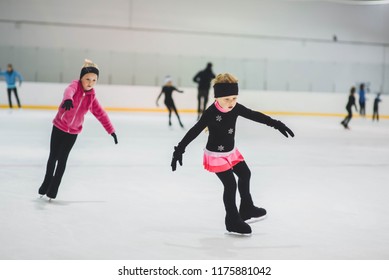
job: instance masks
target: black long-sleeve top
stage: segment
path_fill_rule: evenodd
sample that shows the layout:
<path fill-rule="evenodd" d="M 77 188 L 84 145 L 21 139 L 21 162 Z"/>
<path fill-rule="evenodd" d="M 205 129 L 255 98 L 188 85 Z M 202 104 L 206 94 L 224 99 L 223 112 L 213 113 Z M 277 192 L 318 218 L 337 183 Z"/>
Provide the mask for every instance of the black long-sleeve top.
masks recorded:
<path fill-rule="evenodd" d="M 169 101 L 172 100 L 172 95 L 173 91 L 176 91 L 181 93 L 182 91 L 177 89 L 176 87 L 172 86 L 163 86 L 161 92 L 161 93 L 165 93 L 165 101 Z"/>
<path fill-rule="evenodd" d="M 182 151 L 185 151 L 186 146 L 190 143 L 208 126 L 209 135 L 206 147 L 207 150 L 215 152 L 228 152 L 233 150 L 235 146 L 235 129 L 237 117 L 240 116 L 273 127 L 277 121 L 264 114 L 247 108 L 241 104 L 237 103 L 235 107 L 231 111 L 224 113 L 218 110 L 214 103 L 205 111 L 200 119 L 186 134 L 178 145 L 177 148 Z"/>
<path fill-rule="evenodd" d="M 352 107 L 352 106 L 356 106 L 355 107 L 357 111 L 357 109 L 355 101 L 355 97 L 353 95 L 349 95 L 348 102 L 346 106 L 346 109 L 350 110 Z"/>
<path fill-rule="evenodd" d="M 209 90 L 211 85 L 211 81 L 215 78 L 215 75 L 210 68 L 207 68 L 199 72 L 194 76 L 193 81 L 197 83 L 198 83 L 198 89 L 203 90 Z"/>
<path fill-rule="evenodd" d="M 381 102 L 381 100 L 378 96 L 374 99 L 374 103 L 373 108 L 374 110 L 378 110 L 379 102 Z"/>

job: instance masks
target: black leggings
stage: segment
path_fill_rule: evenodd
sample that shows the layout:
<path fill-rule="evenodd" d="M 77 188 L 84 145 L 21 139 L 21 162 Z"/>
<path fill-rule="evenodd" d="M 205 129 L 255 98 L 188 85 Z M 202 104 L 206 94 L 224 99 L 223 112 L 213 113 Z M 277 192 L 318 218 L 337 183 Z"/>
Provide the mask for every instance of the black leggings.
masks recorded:
<path fill-rule="evenodd" d="M 65 170 L 68 157 L 71 150 L 77 138 L 78 134 L 71 134 L 64 132 L 53 125 L 52 135 L 51 133 L 50 152 L 46 169 L 46 174 L 42 185 L 39 190 L 39 194 L 43 195 L 45 194 L 51 198 L 55 198 L 57 194 L 60 183 Z"/>
<path fill-rule="evenodd" d="M 347 126 L 350 121 L 352 118 L 352 109 L 346 108 L 346 109 L 348 113 L 348 114 L 342 122 L 343 123 Z"/>
<path fill-rule="evenodd" d="M 168 110 L 169 114 L 169 124 L 171 124 L 171 119 L 172 111 L 174 111 L 176 115 L 181 126 L 182 126 L 182 123 L 179 115 L 176 108 L 173 100 L 165 100 L 165 102 L 164 102 Z"/>
<path fill-rule="evenodd" d="M 199 115 L 206 110 L 209 96 L 209 90 L 205 89 L 199 89 L 198 92 L 198 97 L 197 95 L 198 103 L 198 110 L 197 110 Z"/>
<path fill-rule="evenodd" d="M 378 108 L 374 108 L 373 110 L 373 114 L 372 119 L 375 120 L 375 118 L 378 122 L 379 118 Z"/>
<path fill-rule="evenodd" d="M 251 172 L 247 165 L 245 161 L 243 161 L 234 166 L 233 168 L 223 172 L 216 173 L 216 174 L 223 184 L 224 188 L 223 199 L 224 204 L 227 215 L 235 216 L 239 215 L 236 204 L 236 189 L 238 188 L 240 194 L 241 200 L 241 207 L 249 207 L 253 205 L 252 198 L 250 192 L 250 182 Z M 238 177 L 238 184 L 235 179 L 234 172 Z"/>
<path fill-rule="evenodd" d="M 12 108 L 13 108 L 11 94 L 13 90 L 19 109 L 20 107 L 21 109 L 21 106 L 17 91 L 17 88 L 9 88 L 7 89 L 8 95 L 9 107 Z"/>

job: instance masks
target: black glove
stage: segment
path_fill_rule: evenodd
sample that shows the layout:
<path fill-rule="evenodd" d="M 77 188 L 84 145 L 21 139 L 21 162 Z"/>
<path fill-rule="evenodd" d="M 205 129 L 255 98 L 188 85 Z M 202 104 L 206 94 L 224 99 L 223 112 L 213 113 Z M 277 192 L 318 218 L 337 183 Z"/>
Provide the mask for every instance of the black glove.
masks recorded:
<path fill-rule="evenodd" d="M 182 156 L 184 152 L 184 151 L 180 149 L 176 146 L 174 147 L 175 151 L 174 150 L 173 155 L 171 163 L 172 171 L 175 171 L 177 166 L 177 160 L 181 166 L 183 165 L 182 160 Z"/>
<path fill-rule="evenodd" d="M 73 104 L 72 100 L 69 99 L 65 100 L 62 106 L 61 107 L 66 109 L 64 110 L 70 110 L 70 108 L 74 108 L 73 105 Z"/>
<path fill-rule="evenodd" d="M 280 121 L 275 121 L 274 128 L 280 131 L 285 137 L 289 137 L 288 134 L 293 137 L 294 137 L 294 134 L 292 130 L 288 128 L 285 124 Z"/>
<path fill-rule="evenodd" d="M 117 137 L 115 133 L 112 133 L 111 135 L 114 139 L 115 144 L 119 144 L 118 143 Z"/>

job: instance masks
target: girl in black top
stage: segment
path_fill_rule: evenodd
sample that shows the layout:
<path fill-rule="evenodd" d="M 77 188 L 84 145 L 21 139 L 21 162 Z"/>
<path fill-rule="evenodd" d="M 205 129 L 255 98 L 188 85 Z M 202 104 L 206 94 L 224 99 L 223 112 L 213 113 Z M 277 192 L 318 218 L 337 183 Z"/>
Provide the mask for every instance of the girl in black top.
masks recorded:
<path fill-rule="evenodd" d="M 355 101 L 355 97 L 354 95 L 356 90 L 355 86 L 351 87 L 349 96 L 347 106 L 346 104 L 346 109 L 348 113 L 348 114 L 341 123 L 344 127 L 345 129 L 349 129 L 348 124 L 352 118 L 352 106 L 355 106 L 356 111 L 358 111 Z"/>
<path fill-rule="evenodd" d="M 164 103 L 166 106 L 169 112 L 169 126 L 172 126 L 171 119 L 172 110 L 174 111 L 178 119 L 179 123 L 182 128 L 184 127 L 181 121 L 175 105 L 172 96 L 173 91 L 176 91 L 180 93 L 183 93 L 183 91 L 178 89 L 177 88 L 173 86 L 172 80 L 168 75 L 165 80 L 165 85 L 163 86 L 161 91 L 156 101 L 157 106 L 159 106 L 158 102 L 162 94 L 165 94 L 165 98 Z"/>
<path fill-rule="evenodd" d="M 266 209 L 255 207 L 252 199 L 249 186 L 251 173 L 243 157 L 235 146 L 235 129 L 237 117 L 240 116 L 261 123 L 265 124 L 279 130 L 285 136 L 294 136 L 294 134 L 285 124 L 259 112 L 251 110 L 242 105 L 237 103 L 238 87 L 237 79 L 230 74 L 226 73 L 217 75 L 214 81 L 214 90 L 216 101 L 203 114 L 200 119 L 186 134 L 179 144 L 175 147 L 171 164 L 172 170 L 175 171 L 177 166 L 177 160 L 182 166 L 182 156 L 185 151 L 186 146 L 193 140 L 207 127 L 209 131 L 208 141 L 205 148 L 203 164 L 205 169 L 216 174 L 223 184 L 224 188 L 223 199 L 226 212 L 225 222 L 227 231 L 242 234 L 251 234 L 251 228 L 245 221 L 255 218 L 263 218 L 266 214 Z M 237 187 L 241 197 L 240 207 L 238 212 L 235 200 Z M 236 183 L 234 174 L 238 175 L 238 183 Z"/>

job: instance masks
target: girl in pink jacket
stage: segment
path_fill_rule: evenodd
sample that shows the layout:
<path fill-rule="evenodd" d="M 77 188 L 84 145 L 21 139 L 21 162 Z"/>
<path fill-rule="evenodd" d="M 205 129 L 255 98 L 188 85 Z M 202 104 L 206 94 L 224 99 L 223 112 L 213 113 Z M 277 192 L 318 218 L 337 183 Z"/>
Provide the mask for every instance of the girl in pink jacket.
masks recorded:
<path fill-rule="evenodd" d="M 114 128 L 107 114 L 99 103 L 95 95 L 94 87 L 97 81 L 99 74 L 98 66 L 91 61 L 86 60 L 82 68 L 79 80 L 75 80 L 65 89 L 63 101 L 59 107 L 58 112 L 53 121 L 53 128 L 51 136 L 50 151 L 46 169 L 46 174 L 43 182 L 38 192 L 41 196 L 46 195 L 50 200 L 56 198 L 59 186 L 66 167 L 67 158 L 76 140 L 77 136 L 82 130 L 85 115 L 89 110 L 98 119 L 105 129 L 114 139 L 115 144 L 118 143 Z"/>

